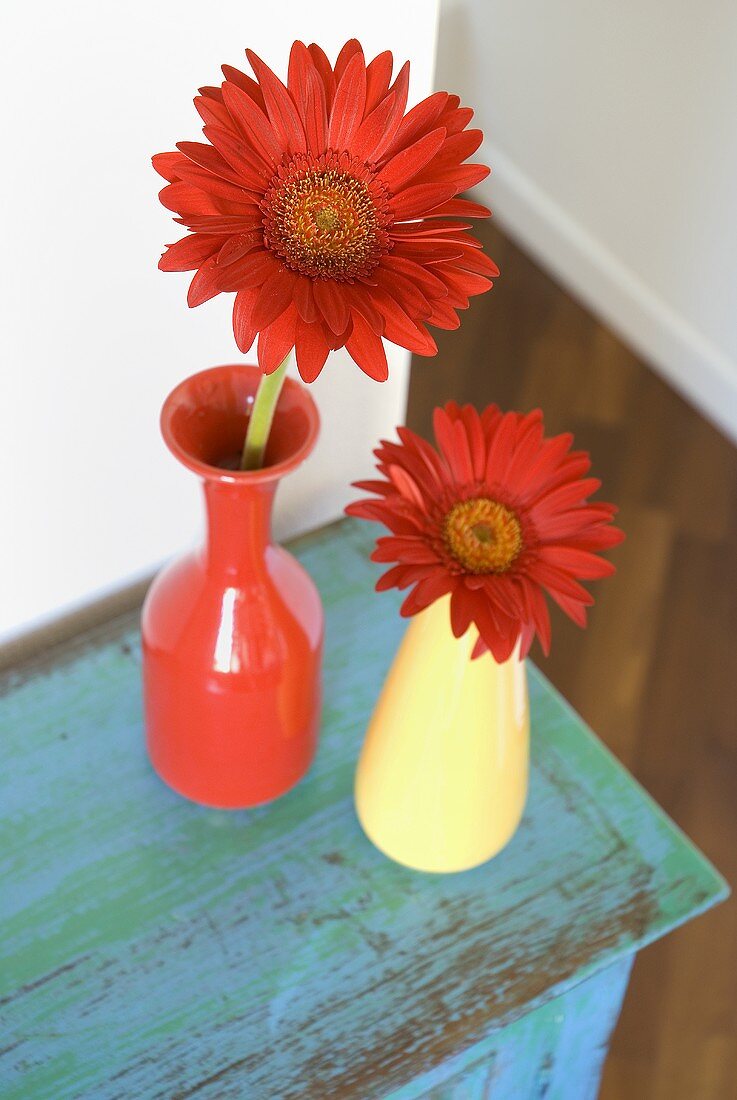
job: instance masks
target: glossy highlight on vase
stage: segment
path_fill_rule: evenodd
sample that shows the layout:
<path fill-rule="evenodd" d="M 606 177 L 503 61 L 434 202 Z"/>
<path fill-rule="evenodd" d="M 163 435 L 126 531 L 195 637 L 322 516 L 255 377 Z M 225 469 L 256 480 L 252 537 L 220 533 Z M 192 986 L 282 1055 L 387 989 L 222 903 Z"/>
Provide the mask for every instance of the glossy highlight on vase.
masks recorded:
<path fill-rule="evenodd" d="M 247 808 L 277 798 L 295 785 L 308 769 L 316 748 L 320 716 L 323 613 L 317 588 L 299 563 L 271 538 L 271 510 L 279 481 L 299 466 L 313 449 L 319 428 L 317 408 L 304 386 L 287 378 L 277 409 L 263 469 L 241 472 L 237 464 L 261 371 L 255 367 L 235 365 L 212 368 L 192 376 L 175 389 L 165 403 L 161 417 L 162 434 L 174 456 L 203 480 L 208 532 L 203 547 L 170 563 L 154 581 L 144 605 L 142 623 L 145 719 L 148 752 L 156 772 L 172 789 L 197 802 L 220 808 Z"/>

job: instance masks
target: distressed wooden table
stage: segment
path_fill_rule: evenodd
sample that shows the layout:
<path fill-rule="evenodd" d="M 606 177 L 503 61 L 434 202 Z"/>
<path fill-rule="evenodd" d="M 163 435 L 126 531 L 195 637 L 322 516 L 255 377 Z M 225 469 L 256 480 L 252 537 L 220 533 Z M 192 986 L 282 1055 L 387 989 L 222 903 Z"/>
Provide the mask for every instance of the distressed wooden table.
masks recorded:
<path fill-rule="evenodd" d="M 298 541 L 293 548 L 321 587 L 327 614 L 324 727 L 318 758 L 308 778 L 282 801 L 249 813 L 215 812 L 186 803 L 162 785 L 148 766 L 142 743 L 137 622 L 131 615 L 6 678 L 0 712 L 3 754 L 0 1093 L 3 1097 L 174 1098 L 458 1098 L 577 1100 L 596 1095 L 601 1066 L 636 951 L 725 896 L 725 883 L 532 667 L 533 771 L 528 806 L 519 832 L 505 851 L 488 865 L 456 876 L 431 877 L 391 864 L 364 839 L 353 813 L 351 778 L 366 721 L 405 624 L 395 615 L 397 594 L 372 595 L 374 569 L 366 559 L 373 532 L 347 521 Z"/>

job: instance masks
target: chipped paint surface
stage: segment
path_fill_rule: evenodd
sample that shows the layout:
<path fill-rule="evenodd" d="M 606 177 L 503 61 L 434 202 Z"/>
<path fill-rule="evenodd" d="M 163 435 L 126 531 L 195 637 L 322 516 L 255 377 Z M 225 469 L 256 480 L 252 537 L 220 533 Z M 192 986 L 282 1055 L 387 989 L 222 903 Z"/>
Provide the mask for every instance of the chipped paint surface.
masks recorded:
<path fill-rule="evenodd" d="M 593 737 L 536 670 L 530 668 L 533 768 L 528 808 L 514 841 L 490 864 L 456 876 L 428 876 L 391 864 L 366 841 L 352 811 L 353 770 L 367 718 L 405 625 L 396 613 L 397 593 L 372 594 L 375 569 L 367 560 L 372 530 L 347 521 L 301 540 L 293 547 L 322 590 L 327 619 L 324 723 L 319 755 L 308 778 L 280 802 L 249 812 L 228 813 L 192 806 L 162 786 L 146 762 L 141 727 L 137 625 L 130 618 L 5 681 L 0 713 L 4 765 L 1 787 L 0 1094 L 4 1097 L 193 1097 L 202 1098 L 387 1097 L 453 1100 L 594 1097 L 601 1060 L 635 951 L 726 895 L 721 878 Z"/>

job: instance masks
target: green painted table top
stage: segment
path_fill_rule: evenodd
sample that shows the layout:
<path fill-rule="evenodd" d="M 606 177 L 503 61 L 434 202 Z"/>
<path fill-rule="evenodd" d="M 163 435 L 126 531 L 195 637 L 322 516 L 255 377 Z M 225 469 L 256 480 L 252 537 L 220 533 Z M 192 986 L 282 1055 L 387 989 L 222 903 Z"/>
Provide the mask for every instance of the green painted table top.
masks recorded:
<path fill-rule="evenodd" d="M 500 1028 L 611 966 L 726 895 L 722 879 L 581 722 L 536 669 L 530 667 L 533 761 L 530 796 L 522 825 L 510 845 L 490 864 L 456 876 L 426 876 L 390 863 L 363 838 L 352 808 L 353 771 L 366 722 L 405 625 L 396 613 L 399 594 L 374 595 L 375 568 L 367 561 L 373 533 L 368 526 L 345 521 L 297 541 L 292 547 L 321 588 L 326 610 L 325 705 L 321 745 L 313 770 L 298 788 L 270 807 L 232 813 L 202 809 L 177 797 L 158 780 L 147 763 L 142 738 L 137 623 L 129 616 L 6 678 L 0 704 L 2 845 L 0 1091 L 3 1097 L 251 1097 L 420 1095 L 434 1070 Z"/>

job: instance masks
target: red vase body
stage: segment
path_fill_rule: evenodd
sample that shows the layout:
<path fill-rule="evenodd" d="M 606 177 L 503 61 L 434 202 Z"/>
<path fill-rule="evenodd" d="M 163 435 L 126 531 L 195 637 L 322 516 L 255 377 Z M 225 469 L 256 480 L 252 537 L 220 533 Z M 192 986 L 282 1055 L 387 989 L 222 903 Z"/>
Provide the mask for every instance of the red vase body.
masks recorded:
<path fill-rule="evenodd" d="M 144 701 L 147 747 L 154 769 L 171 788 L 196 802 L 220 808 L 245 808 L 272 800 L 289 790 L 307 772 L 316 748 L 320 716 L 323 615 L 318 589 L 298 562 L 271 538 L 271 510 L 279 481 L 302 462 L 314 447 L 320 422 L 308 390 L 292 379 L 285 381 L 261 471 L 239 472 L 237 464 L 260 375 L 256 367 L 230 366 L 203 371 L 177 386 L 164 404 L 161 421 L 163 438 L 176 457 L 203 480 L 208 531 L 202 548 L 169 564 L 155 579 L 145 601 L 142 617 Z"/>

